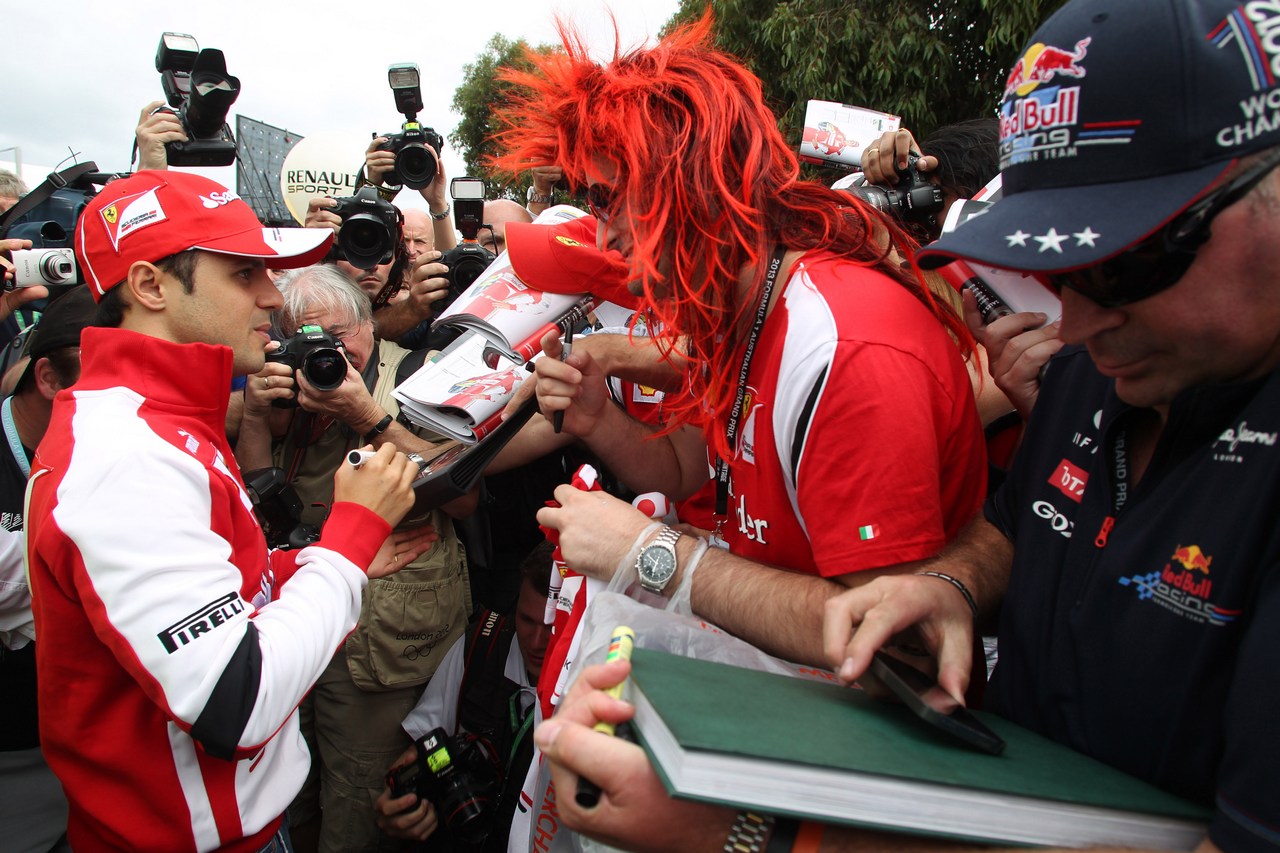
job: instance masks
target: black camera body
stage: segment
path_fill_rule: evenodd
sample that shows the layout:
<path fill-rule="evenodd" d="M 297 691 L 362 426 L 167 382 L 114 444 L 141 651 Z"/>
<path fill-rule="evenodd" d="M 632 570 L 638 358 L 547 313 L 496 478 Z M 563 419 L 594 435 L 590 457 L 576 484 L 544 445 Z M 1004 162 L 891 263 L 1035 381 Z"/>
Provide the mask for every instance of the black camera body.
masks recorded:
<path fill-rule="evenodd" d="M 195 39 L 185 34 L 167 32 L 162 35 L 155 59 L 156 69 L 160 73 L 167 102 L 180 121 L 188 140 L 166 143 L 166 155 L 169 166 L 192 167 L 228 166 L 236 161 L 236 142 L 225 119 L 240 90 L 240 80 L 228 74 L 223 53 L 215 49 L 200 50 Z"/>
<path fill-rule="evenodd" d="M 442 256 L 438 261 L 448 267 L 448 294 L 441 307 L 447 307 L 480 277 L 496 258 L 494 254 L 477 243 L 478 234 L 483 225 L 483 216 L 485 188 L 482 179 L 464 177 L 453 179 L 450 186 L 453 203 L 455 226 L 462 236 L 462 242 Z"/>
<path fill-rule="evenodd" d="M 361 269 L 371 269 L 377 265 L 391 263 L 402 238 L 402 215 L 394 205 L 381 199 L 374 187 L 364 186 L 351 196 L 336 199 L 337 205 L 331 210 L 342 220 L 333 257 L 344 260 Z"/>
<path fill-rule="evenodd" d="M 495 756 L 486 751 L 485 742 L 477 738 L 455 738 L 448 735 L 443 728 L 435 728 L 414 742 L 417 756 L 413 763 L 391 771 L 386 778 L 393 798 L 414 793 L 434 806 L 439 819 L 454 837 L 465 843 L 475 845 L 483 841 L 490 829 L 489 813 L 499 782 L 500 765 Z"/>
<path fill-rule="evenodd" d="M 331 391 L 337 389 L 346 377 L 348 362 L 345 355 L 337 346 L 337 341 L 320 327 L 315 325 L 304 325 L 298 329 L 294 336 L 285 342 L 276 350 L 266 354 L 266 362 L 286 364 L 296 373 L 301 372 L 318 391 Z M 283 409 L 297 407 L 296 396 L 291 398 L 273 400 L 273 405 Z"/>
<path fill-rule="evenodd" d="M 906 170 L 899 170 L 899 183 L 891 187 L 882 187 L 863 182 L 848 188 L 849 192 L 879 211 L 890 215 L 903 222 L 931 226 L 933 217 L 944 208 L 945 202 L 942 189 L 921 175 L 915 166 L 920 156 L 911 153 Z"/>
<path fill-rule="evenodd" d="M 301 549 L 319 540 L 320 528 L 301 523 L 302 503 L 294 488 L 288 481 L 284 470 L 276 466 L 244 472 L 243 478 L 256 515 L 269 547 L 273 549 L 288 550 Z"/>
<path fill-rule="evenodd" d="M 388 139 L 378 149 L 395 153 L 394 169 L 384 178 L 386 185 L 394 187 L 405 186 L 419 191 L 431 184 L 438 174 L 438 152 L 443 151 L 443 137 L 434 130 L 417 122 L 417 115 L 423 108 L 418 65 L 411 63 L 395 63 L 388 68 L 388 79 L 397 109 L 406 118 L 399 134 L 381 134 Z"/>
<path fill-rule="evenodd" d="M 423 126 L 415 120 L 408 120 L 402 126 L 401 133 L 383 134 L 388 140 L 379 146 L 379 150 L 386 150 L 395 153 L 395 163 L 393 171 L 384 177 L 387 186 L 404 186 L 417 190 L 427 187 L 436 178 L 438 169 L 438 157 L 436 152 L 443 150 L 443 137 L 432 128 Z"/>

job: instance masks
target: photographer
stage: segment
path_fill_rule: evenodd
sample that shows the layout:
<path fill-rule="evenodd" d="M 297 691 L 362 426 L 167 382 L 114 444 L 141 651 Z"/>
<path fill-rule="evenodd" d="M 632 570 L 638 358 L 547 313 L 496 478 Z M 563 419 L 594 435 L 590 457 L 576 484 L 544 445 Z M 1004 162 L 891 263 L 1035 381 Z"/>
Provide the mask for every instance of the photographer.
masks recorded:
<path fill-rule="evenodd" d="M 443 164 L 438 152 L 433 147 L 437 163 L 436 178 L 418 192 L 427 203 L 432 225 L 433 247 L 442 252 L 454 247 L 457 241 L 450 215 L 451 209 L 447 194 L 448 183 Z M 387 187 L 384 182 L 394 169 L 396 156 L 394 152 L 380 148 L 388 142 L 386 136 L 378 136 L 373 139 L 366 151 L 365 168 L 365 181 L 379 190 L 380 196 L 389 201 L 394 199 L 401 188 Z"/>
<path fill-rule="evenodd" d="M 403 224 L 397 238 L 393 261 L 376 264 L 367 269 L 358 267 L 347 260 L 333 260 L 334 265 L 353 280 L 374 304 L 374 322 L 380 339 L 399 342 L 408 334 L 433 317 L 437 309 L 437 303 L 448 296 L 447 267 L 437 261 L 443 255 L 440 251 L 425 250 L 412 259 L 403 237 Z M 307 227 L 329 227 L 336 236 L 340 234 L 343 220 L 334 210 L 340 202 L 334 198 L 319 197 L 309 200 L 306 221 Z M 403 281 L 403 285 L 388 300 L 384 295 L 391 283 Z M 417 339 L 406 342 L 416 345 Z"/>
<path fill-rule="evenodd" d="M 413 705 L 453 639 L 460 636 L 471 609 L 465 558 L 449 515 L 463 516 L 474 509 L 473 495 L 430 513 L 428 519 L 440 537 L 435 544 L 388 583 L 371 581 L 363 596 L 359 626 L 338 649 L 303 706 L 303 732 L 310 739 L 316 768 L 289 813 L 299 847 L 304 850 L 310 822 L 320 818 L 320 850 L 351 851 L 376 849 L 379 839 L 369 805 L 381 789 L 380 773 L 407 745 L 398 724 Z M 283 469 L 304 504 L 301 523 L 318 527 L 332 501 L 332 479 L 349 451 L 365 444 L 386 445 L 430 458 L 443 449 L 430 433 L 419 435 L 395 419 L 400 411 L 390 391 L 421 363 L 422 356 L 376 338 L 368 299 L 340 270 L 326 264 L 289 272 L 276 283 L 284 302 L 272 319 L 288 354 L 299 344 L 295 336 L 303 326 L 318 327 L 349 362 L 331 390 L 319 390 L 306 368 L 275 355 L 246 385 L 244 421 L 235 453 L 245 469 L 273 466 Z M 273 401 L 296 401 L 296 407 L 272 406 Z"/>
<path fill-rule="evenodd" d="M 153 101 L 142 109 L 135 132 L 139 170 L 165 170 L 168 166 L 167 152 L 165 146 L 173 141 L 187 141 L 188 137 L 177 114 L 166 107 L 164 101 Z"/>
<path fill-rule="evenodd" d="M 16 391 L 2 403 L 7 421 L 14 425 L 9 450 L 0 466 L 0 610 L 0 684 L 4 699 L 0 706 L 0 826 L 7 827 L 6 844 L 14 850 L 50 850 L 67 829 L 67 801 L 40 750 L 37 701 L 36 654 L 30 591 L 22 561 L 24 498 L 32 457 L 48 426 L 55 394 L 75 383 L 80 373 L 79 340 L 81 331 L 93 321 L 94 303 L 86 287 L 77 287 L 52 303 L 24 340 L 21 356 L 5 375 L 7 379 L 15 375 Z"/>
<path fill-rule="evenodd" d="M 970 198 L 998 173 L 997 143 L 998 125 L 997 120 L 984 118 L 965 121 L 942 127 L 918 144 L 909 130 L 888 131 L 866 148 L 862 158 L 862 168 L 867 184 L 873 187 L 902 188 L 911 177 L 912 160 L 918 176 L 941 190 L 942 200 L 927 216 L 915 222 L 921 237 L 927 240 L 938 238 L 948 209 L 954 201 Z"/>
<path fill-rule="evenodd" d="M 522 582 L 514 615 L 506 618 L 487 610 L 473 620 L 466 636 L 453 645 L 415 709 L 402 721 L 405 732 L 415 740 L 439 727 L 459 741 L 482 736 L 507 763 L 497 771 L 488 813 L 483 817 L 485 841 L 473 848 L 463 845 L 447 829 L 442 831 L 436 805 L 414 792 L 395 798 L 388 786 L 375 802 L 378 823 L 390 836 L 421 841 L 433 838 L 434 843 L 426 849 L 446 849 L 450 840 L 456 849 L 527 851 L 527 832 L 511 832 L 516 803 L 533 754 L 531 732 L 541 716 L 533 691 L 540 673 L 551 627 L 543 622 L 553 547 L 545 540 L 533 548 L 518 567 Z M 418 756 L 413 746 L 396 761 L 391 773 L 410 765 Z M 509 714 L 512 697 L 520 693 L 519 714 Z"/>

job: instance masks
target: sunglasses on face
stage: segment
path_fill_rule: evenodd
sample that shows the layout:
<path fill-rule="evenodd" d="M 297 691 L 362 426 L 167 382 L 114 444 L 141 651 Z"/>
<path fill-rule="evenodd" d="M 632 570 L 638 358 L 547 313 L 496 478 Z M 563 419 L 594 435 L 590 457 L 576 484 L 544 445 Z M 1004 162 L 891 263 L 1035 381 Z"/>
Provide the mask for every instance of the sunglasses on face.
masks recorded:
<path fill-rule="evenodd" d="M 600 223 L 607 223 L 610 217 L 609 210 L 615 199 L 614 190 L 606 185 L 597 183 L 588 186 L 586 199 L 590 212 Z"/>
<path fill-rule="evenodd" d="M 1048 281 L 1055 289 L 1070 288 L 1103 307 L 1119 307 L 1148 298 L 1170 287 L 1182 278 L 1194 260 L 1197 252 L 1211 237 L 1210 225 L 1217 215 L 1243 198 L 1273 170 L 1280 165 L 1280 151 L 1257 163 L 1197 201 L 1160 231 L 1121 254 L 1095 265 L 1079 270 L 1047 276 Z"/>

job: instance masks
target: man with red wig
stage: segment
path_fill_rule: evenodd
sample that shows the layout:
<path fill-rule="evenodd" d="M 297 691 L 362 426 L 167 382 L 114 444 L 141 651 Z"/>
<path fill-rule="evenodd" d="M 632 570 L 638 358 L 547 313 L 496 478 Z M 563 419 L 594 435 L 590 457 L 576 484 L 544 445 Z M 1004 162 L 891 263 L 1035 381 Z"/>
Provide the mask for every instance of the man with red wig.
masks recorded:
<path fill-rule="evenodd" d="M 901 262 L 912 246 L 898 227 L 843 194 L 798 178 L 798 162 L 764 101 L 759 79 L 710 44 L 709 17 L 648 47 L 595 64 L 576 34 L 562 26 L 565 51 L 532 57 L 534 70 L 509 75 L 523 93 L 507 110 L 500 166 L 514 170 L 555 162 L 574 183 L 587 186 L 600 248 L 619 252 L 628 262 L 632 289 L 657 321 L 659 343 L 669 354 L 679 338 L 687 367 L 687 394 L 664 401 L 671 417 L 665 429 L 647 427 L 606 403 L 604 376 L 588 353 L 540 360 L 537 388 L 543 412 L 563 412 L 563 429 L 583 439 L 631 489 L 684 497 L 708 482 L 708 447 L 717 458 L 719 532 L 728 548 L 707 550 L 703 540 L 660 528 L 621 501 L 561 486 L 555 493 L 561 507 L 540 511 L 539 520 L 557 530 L 570 567 L 601 577 L 635 566 L 644 587 L 669 596 L 691 584 L 692 610 L 775 653 L 799 661 L 821 662 L 822 603 L 844 588 L 884 572 L 909 571 L 953 537 L 978 510 L 986 483 L 981 435 L 963 359 L 972 342 L 962 323 Z M 550 357 L 561 353 L 551 335 L 543 342 Z"/>

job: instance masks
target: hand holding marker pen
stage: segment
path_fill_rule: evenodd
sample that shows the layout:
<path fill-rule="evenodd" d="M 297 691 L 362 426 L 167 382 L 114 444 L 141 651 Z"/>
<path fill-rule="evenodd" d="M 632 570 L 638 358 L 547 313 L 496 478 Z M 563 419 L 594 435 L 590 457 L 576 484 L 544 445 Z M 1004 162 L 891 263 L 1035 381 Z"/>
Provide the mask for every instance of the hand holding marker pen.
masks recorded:
<path fill-rule="evenodd" d="M 367 461 L 371 459 L 376 455 L 376 451 L 360 450 L 351 450 L 347 455 L 347 460 L 353 467 L 358 469 Z M 423 459 L 421 455 L 416 453 L 411 453 L 406 456 L 419 467 L 419 472 L 424 471 L 428 464 L 428 460 Z"/>
<path fill-rule="evenodd" d="M 571 323 L 564 335 L 564 341 L 561 346 L 561 361 L 567 361 L 573 350 L 573 326 Z M 552 414 L 552 427 L 558 435 L 560 429 L 564 429 L 564 410 L 562 409 Z"/>
<path fill-rule="evenodd" d="M 635 634 L 629 627 L 620 625 L 615 628 L 612 634 L 605 664 L 620 660 L 630 661 L 635 642 Z M 601 793 L 600 787 L 587 778 L 579 776 L 575 797 L 576 804 L 585 809 L 593 808 L 598 804 Z M 594 730 L 613 737 L 617 728 L 611 723 L 600 721 L 593 726 Z M 604 691 L 612 698 L 619 699 L 625 686 L 625 680 Z"/>

